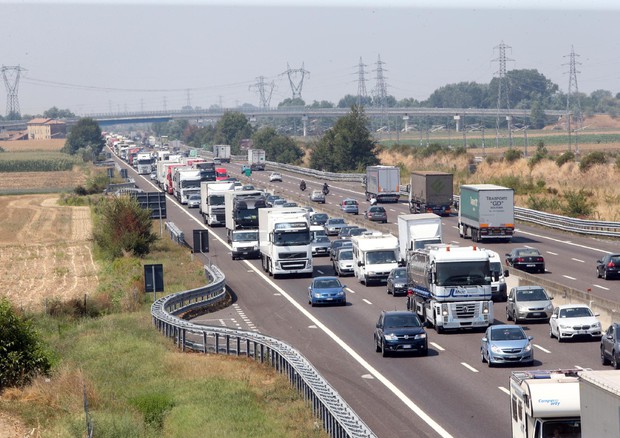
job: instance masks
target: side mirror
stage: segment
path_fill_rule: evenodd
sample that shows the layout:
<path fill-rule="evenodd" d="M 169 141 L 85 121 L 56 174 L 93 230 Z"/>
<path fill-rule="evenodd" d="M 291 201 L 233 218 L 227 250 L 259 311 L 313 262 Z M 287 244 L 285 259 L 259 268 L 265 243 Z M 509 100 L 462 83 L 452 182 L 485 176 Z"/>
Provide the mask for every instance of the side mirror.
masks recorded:
<path fill-rule="evenodd" d="M 363 266 L 363 263 L 360 261 L 358 261 L 357 266 L 359 267 Z"/>
<path fill-rule="evenodd" d="M 509 277 L 510 273 L 509 275 L 509 270 L 505 269 L 507 270 L 504 270 L 504 277 Z"/>
<path fill-rule="evenodd" d="M 481 341 L 485 343 L 488 342 L 488 338 L 484 337 L 483 337 Z"/>
<path fill-rule="evenodd" d="M 612 340 L 613 339 L 613 335 L 606 335 L 606 338 Z"/>
<path fill-rule="evenodd" d="M 557 319 L 557 314 L 552 314 L 551 317 L 553 319 Z"/>
<path fill-rule="evenodd" d="M 508 297 L 507 301 L 510 302 L 514 302 L 514 297 Z"/>
<path fill-rule="evenodd" d="M 381 325 L 378 321 L 376 324 L 376 328 L 380 328 L 381 326 Z"/>
<path fill-rule="evenodd" d="M 431 324 L 427 321 L 425 321 L 422 323 L 422 327 L 427 328 L 431 326 Z"/>
<path fill-rule="evenodd" d="M 600 316 L 600 313 L 594 313 L 595 318 L 596 317 Z"/>
<path fill-rule="evenodd" d="M 535 338 L 533 336 L 529 336 L 526 338 L 530 341 L 531 341 Z"/>
<path fill-rule="evenodd" d="M 548 300 L 552 300 L 555 298 L 552 296 L 548 298 L 550 299 Z"/>

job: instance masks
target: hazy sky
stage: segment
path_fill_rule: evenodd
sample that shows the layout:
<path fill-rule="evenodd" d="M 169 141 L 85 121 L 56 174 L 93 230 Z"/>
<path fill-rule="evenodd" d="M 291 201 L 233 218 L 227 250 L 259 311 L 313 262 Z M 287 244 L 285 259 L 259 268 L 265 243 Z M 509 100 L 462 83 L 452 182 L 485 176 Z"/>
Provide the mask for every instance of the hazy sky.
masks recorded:
<path fill-rule="evenodd" d="M 21 114 L 36 114 L 55 106 L 81 114 L 126 111 L 177 109 L 188 104 L 205 108 L 218 103 L 227 108 L 246 103 L 258 105 L 257 78 L 263 76 L 266 83 L 275 82 L 271 103 L 272 107 L 292 95 L 286 69 L 306 69 L 301 96 L 307 104 L 325 99 L 334 103 L 347 94 L 357 95 L 360 57 L 365 65 L 366 90 L 370 95 L 376 86 L 377 60 L 380 55 L 388 93 L 399 99 L 410 97 L 425 101 L 437 87 L 465 81 L 488 83 L 498 71 L 499 43 L 509 45 L 507 69 L 536 69 L 567 92 L 571 45 L 578 56 L 578 90 L 587 93 L 600 89 L 620 93 L 620 1 L 616 0 L 433 0 L 379 0 L 227 1 L 199 0 L 180 2 L 165 1 L 49 1 L 13 2 L 0 0 L 0 65 L 22 67 L 18 94 Z M 0 87 L 0 114 L 6 115 L 7 91 L 4 85 Z M 14 84 L 13 70 L 8 70 L 9 82 Z M 293 79 L 296 85 L 301 76 L 295 75 Z"/>

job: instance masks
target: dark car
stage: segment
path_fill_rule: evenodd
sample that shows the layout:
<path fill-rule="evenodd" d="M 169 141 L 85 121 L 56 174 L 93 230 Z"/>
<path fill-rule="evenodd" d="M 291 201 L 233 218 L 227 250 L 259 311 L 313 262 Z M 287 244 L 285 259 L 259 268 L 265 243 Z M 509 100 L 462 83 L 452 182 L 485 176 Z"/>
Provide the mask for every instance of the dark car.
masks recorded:
<path fill-rule="evenodd" d="M 620 276 L 620 254 L 608 254 L 601 259 L 596 262 L 597 277 L 602 278 L 606 280 L 616 277 L 616 278 Z"/>
<path fill-rule="evenodd" d="M 381 352 L 384 357 L 393 352 L 418 352 L 423 355 L 428 355 L 428 341 L 426 331 L 417 314 L 407 311 L 382 311 L 374 331 L 374 340 L 376 351 Z"/>
<path fill-rule="evenodd" d="M 407 295 L 407 271 L 406 267 L 399 267 L 393 269 L 388 276 L 387 281 L 387 294 L 400 295 Z"/>
<path fill-rule="evenodd" d="M 277 199 L 281 199 L 281 196 L 277 195 L 268 195 L 266 198 L 266 199 L 265 203 L 267 207 L 273 207 L 273 202 Z"/>
<path fill-rule="evenodd" d="M 387 223 L 387 213 L 384 207 L 380 206 L 370 206 L 365 213 L 365 218 L 369 220 L 378 222 Z"/>
<path fill-rule="evenodd" d="M 339 230 L 338 237 L 340 239 L 348 239 L 351 237 L 350 232 L 354 229 L 359 227 L 352 225 L 343 227 Z"/>
<path fill-rule="evenodd" d="M 339 304 L 345 307 L 346 303 L 346 297 L 345 286 L 341 283 L 337 277 L 329 276 L 315 277 L 308 289 L 308 301 L 311 306 L 314 306 L 318 304 Z"/>
<path fill-rule="evenodd" d="M 345 247 L 352 247 L 352 242 L 349 240 L 335 240 L 331 242 L 331 244 L 329 253 L 330 255 L 330 260 L 333 261 L 337 250 L 340 248 Z"/>
<path fill-rule="evenodd" d="M 356 227 L 349 231 L 349 237 L 358 236 L 368 232 L 368 231 L 366 228 Z"/>
<path fill-rule="evenodd" d="M 545 272 L 545 262 L 544 258 L 538 249 L 532 248 L 514 248 L 511 252 L 506 254 L 506 264 L 520 270 L 531 271 L 543 273 Z"/>
<path fill-rule="evenodd" d="M 611 364 L 614 369 L 620 369 L 620 323 L 612 323 L 609 327 L 601 339 L 600 349 L 601 355 L 601 361 L 603 365 L 607 365 Z"/>
<path fill-rule="evenodd" d="M 328 214 L 315 212 L 310 215 L 311 226 L 312 225 L 320 225 L 322 226 L 326 223 L 329 218 Z"/>

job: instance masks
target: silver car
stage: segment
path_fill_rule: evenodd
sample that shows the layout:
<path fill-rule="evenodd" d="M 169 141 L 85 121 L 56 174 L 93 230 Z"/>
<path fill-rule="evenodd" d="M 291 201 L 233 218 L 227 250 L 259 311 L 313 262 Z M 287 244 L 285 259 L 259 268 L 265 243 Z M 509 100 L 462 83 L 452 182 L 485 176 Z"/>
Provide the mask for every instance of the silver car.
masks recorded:
<path fill-rule="evenodd" d="M 315 256 L 328 256 L 331 244 L 331 242 L 327 236 L 318 235 L 311 241 L 312 255 Z"/>
<path fill-rule="evenodd" d="M 325 196 L 322 191 L 318 190 L 313 190 L 315 191 L 312 191 L 310 196 L 310 200 L 314 202 L 325 203 Z"/>
<path fill-rule="evenodd" d="M 336 251 L 333 260 L 333 264 L 334 270 L 337 276 L 353 275 L 353 255 L 351 247 L 343 247 Z"/>
<path fill-rule="evenodd" d="M 508 295 L 506 307 L 506 316 L 508 321 L 513 320 L 518 325 L 520 321 L 531 320 L 541 320 L 548 322 L 555 308 L 551 302 L 553 298 L 549 296 L 543 287 L 537 286 L 518 286 L 512 288 Z"/>
<path fill-rule="evenodd" d="M 346 221 L 342 218 L 329 218 L 326 222 L 324 226 L 326 234 L 329 236 L 330 235 L 338 235 L 339 232 L 341 228 L 347 226 Z"/>
<path fill-rule="evenodd" d="M 534 360 L 534 354 L 531 342 L 533 338 L 527 335 L 521 327 L 517 325 L 495 325 L 489 327 L 481 341 L 481 361 L 491 367 L 494 365 L 503 363 L 510 364 L 518 363 L 523 364 L 532 365 Z"/>
<path fill-rule="evenodd" d="M 201 203 L 201 199 L 200 194 L 190 194 L 188 198 L 187 204 L 188 208 L 199 208 Z"/>

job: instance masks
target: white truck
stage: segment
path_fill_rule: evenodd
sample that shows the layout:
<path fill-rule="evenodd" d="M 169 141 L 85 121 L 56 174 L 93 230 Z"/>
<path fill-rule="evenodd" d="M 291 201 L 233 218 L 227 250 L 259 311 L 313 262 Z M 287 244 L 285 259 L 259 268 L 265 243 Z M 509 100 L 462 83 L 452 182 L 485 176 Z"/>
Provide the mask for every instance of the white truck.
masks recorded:
<path fill-rule="evenodd" d="M 506 279 L 509 275 L 509 271 L 503 268 L 501 257 L 498 253 L 489 249 L 485 249 L 489 256 L 490 267 L 492 279 L 491 283 L 492 289 L 492 297 L 493 301 L 507 302 L 507 286 Z"/>
<path fill-rule="evenodd" d="M 310 223 L 308 212 L 302 208 L 292 207 L 259 209 L 259 246 L 263 269 L 275 278 L 283 274 L 300 274 L 311 277 L 313 272 L 312 257 L 312 248 L 310 234 Z"/>
<path fill-rule="evenodd" d="M 459 236 L 463 238 L 471 238 L 473 242 L 491 240 L 508 242 L 512 239 L 514 232 L 514 194 L 513 189 L 491 184 L 476 184 L 474 185 L 461 185 L 460 190 L 458 221 Z"/>
<path fill-rule="evenodd" d="M 388 276 L 392 269 L 398 267 L 398 256 L 399 250 L 398 238 L 390 234 L 372 233 L 374 234 L 363 234 L 359 236 L 354 236 L 351 238 L 353 253 L 353 275 L 363 284 L 368 285 L 374 282 L 386 282 Z"/>
<path fill-rule="evenodd" d="M 512 430 L 512 438 L 581 437 L 580 383 L 579 370 L 573 370 L 555 370 L 513 371 L 510 378 L 510 407 Z M 588 435 L 593 437 L 614 436 L 620 436 L 616 434 L 610 434 Z M 617 407 L 614 420 L 618 421 Z"/>
<path fill-rule="evenodd" d="M 581 437 L 586 438 L 611 437 L 620 437 L 620 373 L 616 370 L 579 371 L 579 393 L 581 420 Z"/>
<path fill-rule="evenodd" d="M 231 157 L 231 145 L 213 145 L 213 156 L 214 160 L 218 158 L 221 163 L 230 163 Z"/>
<path fill-rule="evenodd" d="M 378 202 L 398 202 L 400 197 L 400 167 L 392 166 L 376 165 L 378 166 L 370 166 L 366 167 L 365 186 L 366 198 L 368 201 L 373 198 Z"/>
<path fill-rule="evenodd" d="M 200 187 L 201 201 L 199 210 L 203 217 L 205 223 L 210 226 L 219 225 L 224 225 L 225 221 L 225 193 L 234 189 L 234 182 L 201 181 Z"/>
<path fill-rule="evenodd" d="M 168 172 L 168 168 L 172 165 L 179 166 L 181 164 L 177 161 L 171 160 L 164 161 L 158 161 L 156 169 L 157 175 L 157 182 L 160 188 L 164 189 Z"/>
<path fill-rule="evenodd" d="M 442 238 L 442 225 L 441 218 L 433 213 L 424 213 L 420 214 L 402 214 L 398 216 L 399 259 L 401 265 L 406 264 L 407 258 L 407 252 L 422 248 L 426 245 L 443 243 Z"/>
<path fill-rule="evenodd" d="M 232 248 L 231 252 L 233 260 L 243 257 L 250 258 L 256 258 L 260 255 L 258 239 L 259 215 L 259 210 L 266 207 L 266 198 L 264 192 L 258 190 L 240 191 L 231 190 L 224 194 L 225 200 L 225 220 L 227 231 L 227 239 Z"/>
<path fill-rule="evenodd" d="M 192 194 L 200 194 L 201 174 L 200 170 L 182 167 L 180 168 L 174 169 L 173 178 L 173 194 L 181 204 L 187 204 L 188 197 Z"/>
<path fill-rule="evenodd" d="M 265 171 L 265 166 L 266 154 L 264 150 L 260 149 L 248 149 L 248 164 L 252 171 Z"/>
<path fill-rule="evenodd" d="M 488 252 L 476 247 L 463 247 L 443 244 L 429 246 L 409 252 L 407 258 L 407 280 L 408 288 L 407 309 L 418 314 L 422 321 L 426 321 L 434 326 L 437 333 L 443 333 L 445 329 L 484 328 L 494 323 L 490 265 Z"/>
<path fill-rule="evenodd" d="M 138 174 L 143 175 L 147 175 L 151 173 L 152 169 L 153 159 L 151 154 L 147 152 L 142 152 L 137 154 L 137 167 L 136 167 Z"/>

